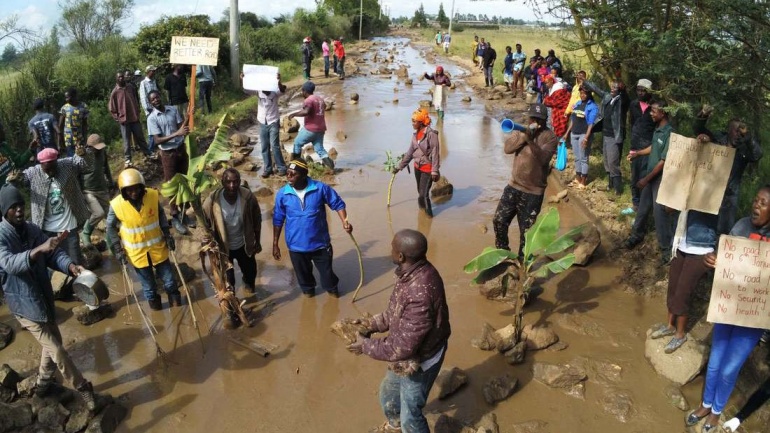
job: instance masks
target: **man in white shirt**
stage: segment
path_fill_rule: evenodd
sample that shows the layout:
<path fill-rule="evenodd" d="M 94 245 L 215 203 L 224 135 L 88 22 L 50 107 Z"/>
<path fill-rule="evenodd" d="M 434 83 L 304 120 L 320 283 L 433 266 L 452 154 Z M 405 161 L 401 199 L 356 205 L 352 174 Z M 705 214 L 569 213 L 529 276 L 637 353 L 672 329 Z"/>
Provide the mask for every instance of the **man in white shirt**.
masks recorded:
<path fill-rule="evenodd" d="M 266 178 L 273 174 L 273 161 L 275 164 L 275 172 L 280 176 L 286 176 L 286 165 L 281 150 L 281 146 L 279 140 L 280 124 L 280 116 L 278 103 L 280 96 L 284 94 L 286 87 L 281 81 L 280 72 L 277 76 L 279 89 L 277 92 L 271 91 L 257 91 L 258 102 L 258 109 L 257 120 L 260 126 L 260 139 L 264 168 L 261 177 Z"/>

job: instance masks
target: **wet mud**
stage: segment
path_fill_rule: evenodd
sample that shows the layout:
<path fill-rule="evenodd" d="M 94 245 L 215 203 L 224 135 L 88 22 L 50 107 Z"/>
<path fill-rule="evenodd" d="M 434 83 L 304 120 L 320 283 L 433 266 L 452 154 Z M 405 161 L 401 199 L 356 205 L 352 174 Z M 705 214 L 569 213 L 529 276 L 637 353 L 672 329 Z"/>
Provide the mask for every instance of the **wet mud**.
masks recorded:
<path fill-rule="evenodd" d="M 586 268 L 574 268 L 543 283 L 544 293 L 526 308 L 525 323 L 551 326 L 568 346 L 565 350 L 528 352 L 525 363 L 511 367 L 502 356 L 470 347 L 485 321 L 498 329 L 511 322 L 512 306 L 483 298 L 462 269 L 465 263 L 494 242 L 491 219 L 510 172 L 510 159 L 503 154 L 500 110 L 484 106 L 464 81 L 467 72 L 452 63 L 443 64 L 458 84 L 450 94 L 445 120 L 435 125 L 441 135 L 442 174 L 455 186 L 450 200 L 435 204 L 433 220 L 418 211 L 414 174 L 399 173 L 395 181 L 390 209 L 385 206 L 389 174 L 382 170 L 386 150 L 398 155 L 407 149 L 411 136 L 410 114 L 428 95 L 429 84 L 417 78 L 435 67 L 404 39 L 386 38 L 361 55 L 367 62 L 357 64 L 361 74 L 317 88 L 317 93 L 337 103 L 327 114 L 326 148 L 336 148 L 338 174 L 323 179 L 334 186 L 346 202 L 349 218 L 362 251 L 366 277 L 357 303 L 350 302 L 359 277 L 356 250 L 334 214 L 329 216 L 336 274 L 341 277 L 339 300 L 322 293 L 311 299 L 301 297 L 286 253 L 280 262 L 271 258 L 273 195 L 266 193 L 259 198 L 263 213 L 262 253 L 258 255 L 260 289 L 254 297 L 238 291 L 258 318 L 254 328 L 224 330 L 212 289 L 200 271 L 195 237 L 178 240 L 180 259 L 199 271 L 189 284 L 196 301 L 201 339 L 193 326 L 189 306 L 170 309 L 164 294 L 164 311 L 152 312 L 143 305 L 159 332 L 158 341 L 166 356 L 157 358 L 155 345 L 143 327 L 135 305 L 126 305 L 120 271 L 111 258 L 97 271 L 109 285 L 115 316 L 86 328 L 73 319 L 72 309 L 79 303 L 57 303 L 57 311 L 67 347 L 98 392 L 109 392 L 131 409 L 117 432 L 365 432 L 383 422 L 377 395 L 386 364 L 350 354 L 329 327 L 336 321 L 385 310 L 393 285 L 390 244 L 393 233 L 402 228 L 418 228 L 429 239 L 429 258 L 444 277 L 453 331 L 443 368 L 459 367 L 467 373 L 468 385 L 441 401 L 435 389 L 425 410 L 446 414 L 472 424 L 494 412 L 502 432 L 512 432 L 514 423 L 542 420 L 543 432 L 619 432 L 683 431 L 683 413 L 666 402 L 667 381 L 658 377 L 644 359 L 645 330 L 665 317 L 665 302 L 628 293 L 622 289 L 625 276 L 615 260 L 598 257 Z M 564 363 L 579 357 L 617 364 L 621 369 L 615 382 L 588 375 L 583 400 L 533 381 L 533 362 Z M 13 344 L 0 352 L 0 361 L 26 373 L 37 370 L 39 347 L 29 333 L 19 332 Z M 517 392 L 493 406 L 486 403 L 481 389 L 490 379 L 507 373 L 519 380 Z M 572 202 L 551 205 L 560 210 L 563 229 L 577 226 L 590 218 Z M 264 187 L 276 192 L 281 180 L 262 181 L 257 171 L 242 174 L 253 190 Z M 267 358 L 231 340 L 255 340 L 276 346 Z M 395 74 L 385 77 L 368 73 L 384 65 L 394 71 L 407 64 L 411 86 Z M 632 408 L 622 422 L 612 407 L 617 395 Z M 372 65 L 370 61 L 375 52 L 386 60 L 395 48 L 393 63 Z M 0 321 L 18 326 L 4 306 L 0 308 Z M 248 158 L 261 166 L 259 147 Z M 360 95 L 359 104 L 347 104 L 352 93 Z M 253 127 L 244 131 L 256 141 L 258 130 Z M 134 275 L 133 288 L 142 300 L 140 285 Z M 510 232 L 513 243 L 519 234 L 514 222 Z M 474 96 L 470 102 L 460 102 L 464 96 Z M 547 197 L 559 191 L 550 186 Z M 299 105 L 297 96 L 288 105 Z M 693 406 L 698 396 L 689 395 Z"/>

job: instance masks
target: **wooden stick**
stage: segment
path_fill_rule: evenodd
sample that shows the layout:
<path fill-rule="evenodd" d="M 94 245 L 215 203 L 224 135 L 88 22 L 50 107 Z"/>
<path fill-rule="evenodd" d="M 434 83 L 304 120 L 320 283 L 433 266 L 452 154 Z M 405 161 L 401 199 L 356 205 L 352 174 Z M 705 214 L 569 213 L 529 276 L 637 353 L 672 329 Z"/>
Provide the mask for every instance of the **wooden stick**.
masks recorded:
<path fill-rule="evenodd" d="M 134 299 L 138 309 L 141 317 L 151 336 L 156 346 L 156 354 L 162 357 L 166 354 L 165 353 L 160 346 L 156 338 L 157 330 L 151 322 L 142 308 L 136 295 L 135 291 L 132 286 L 131 293 Z M 125 265 L 122 265 L 123 271 L 127 279 L 131 281 L 128 277 L 128 272 Z"/>
<path fill-rule="evenodd" d="M 176 256 L 175 251 L 170 251 L 172 259 L 188 299 L 188 304 L 194 326 L 197 332 L 204 356 L 205 354 L 205 346 L 203 342 L 202 337 L 194 309 L 194 304 L 195 302 L 187 285 L 178 263 Z"/>
<path fill-rule="evenodd" d="M 396 173 L 393 173 L 389 182 L 387 197 L 387 207 L 390 207 L 391 197 L 392 188 L 396 175 Z"/>
<path fill-rule="evenodd" d="M 260 355 L 260 356 L 267 357 L 277 346 L 273 345 L 269 343 L 257 341 L 252 340 L 247 342 L 244 342 L 239 339 L 229 335 L 228 339 L 233 343 L 250 350 Z"/>
<path fill-rule="evenodd" d="M 188 118 L 189 120 L 188 125 L 190 133 L 194 130 L 194 122 L 195 102 L 196 80 L 197 82 L 196 76 L 197 70 L 196 72 L 197 65 L 192 65 L 191 71 L 190 94 L 188 108 Z M 191 157 L 194 155 L 190 155 Z"/>
<path fill-rule="evenodd" d="M 357 242 L 352 233 L 348 233 L 355 246 L 357 253 L 359 261 L 359 265 L 360 277 L 358 285 L 354 293 L 351 303 L 354 303 L 360 290 L 362 287 L 364 279 L 364 271 L 362 258 L 362 254 L 359 246 Z"/>

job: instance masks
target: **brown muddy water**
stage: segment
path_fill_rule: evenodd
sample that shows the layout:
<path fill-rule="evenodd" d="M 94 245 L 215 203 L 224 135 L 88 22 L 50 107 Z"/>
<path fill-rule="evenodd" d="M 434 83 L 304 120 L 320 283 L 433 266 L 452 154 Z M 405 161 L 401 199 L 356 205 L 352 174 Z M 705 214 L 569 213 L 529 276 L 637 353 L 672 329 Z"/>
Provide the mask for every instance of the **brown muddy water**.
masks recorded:
<path fill-rule="evenodd" d="M 267 299 L 246 298 L 260 317 L 255 327 L 230 331 L 223 330 L 210 285 L 199 277 L 191 285 L 203 313 L 203 349 L 198 339 L 187 307 L 150 313 L 168 362 L 161 362 L 133 304 L 129 318 L 118 271 L 111 258 L 99 272 L 111 287 L 116 316 L 87 328 L 77 323 L 70 312 L 76 303 L 57 303 L 58 314 L 67 347 L 98 392 L 111 393 L 131 409 L 118 432 L 365 432 L 383 422 L 376 393 L 386 364 L 348 353 L 340 339 L 329 332 L 329 325 L 341 318 L 385 309 L 393 284 L 390 243 L 393 232 L 403 228 L 417 228 L 429 238 L 429 257 L 444 277 L 453 331 L 444 367 L 458 366 L 468 372 L 469 385 L 441 402 L 431 395 L 426 411 L 448 413 L 472 424 L 486 413 L 495 412 L 502 432 L 512 432 L 515 423 L 531 420 L 547 421 L 546 432 L 683 432 L 683 413 L 668 404 L 664 392 L 667 382 L 657 376 L 644 359 L 644 331 L 665 316 L 663 299 L 649 300 L 621 292 L 614 284 L 623 278 L 617 265 L 610 260 L 597 260 L 587 268 L 573 269 L 546 282 L 544 294 L 527 309 L 526 323 L 550 324 L 570 347 L 560 352 L 529 352 L 525 365 L 509 366 L 501 355 L 472 348 L 469 341 L 478 334 L 485 320 L 497 328 L 510 323 L 510 306 L 484 299 L 469 284 L 471 277 L 462 272 L 463 265 L 485 247 L 494 244 L 491 218 L 510 171 L 510 159 L 503 155 L 499 113 L 489 113 L 462 82 L 463 71 L 451 64 L 444 65 L 459 83 L 450 96 L 445 121 L 437 126 L 442 138 L 442 173 L 455 185 L 452 199 L 434 206 L 435 218 L 427 219 L 418 210 L 413 176 L 403 172 L 397 176 L 390 210 L 385 206 L 389 174 L 382 171 L 386 149 L 398 154 L 407 149 L 411 135 L 410 115 L 421 99 L 429 99 L 427 82 L 417 80 L 418 74 L 433 69 L 415 49 L 401 45 L 406 39 L 379 39 L 380 56 L 397 43 L 396 64 L 407 63 L 415 85 L 407 87 L 394 76 L 360 75 L 317 88 L 317 94 L 336 100 L 335 110 L 328 112 L 326 146 L 338 149 L 337 166 L 343 170 L 332 181 L 347 204 L 348 214 L 364 256 L 365 282 L 358 303 L 349 303 L 359 278 L 356 251 L 335 215 L 329 215 L 336 270 L 341 279 L 341 300 L 321 294 L 310 300 L 300 297 L 287 255 L 280 262 L 270 258 L 272 197 L 260 200 L 264 217 L 258 284 L 270 294 Z M 584 401 L 532 381 L 532 362 L 566 362 L 578 357 L 609 361 L 622 367 L 622 380 L 613 384 L 587 381 Z M 28 332 L 20 332 L 14 344 L 0 352 L 0 361 L 27 373 L 37 368 L 39 348 Z M 508 372 L 519 379 L 519 389 L 511 398 L 493 407 L 485 403 L 480 390 L 487 379 Z M 629 422 L 623 424 L 604 410 L 601 401 L 624 391 L 635 401 Z M 279 346 L 266 359 L 228 340 L 231 334 L 243 339 L 256 338 Z M 570 202 L 557 205 L 565 228 L 587 220 Z M 180 242 L 185 262 L 198 269 L 194 238 Z M 254 189 L 264 182 L 254 174 L 244 175 Z M 0 320 L 18 326 L 2 306 Z M 346 103 L 353 91 L 361 96 L 358 106 Z M 697 390 L 689 393 L 691 405 L 697 404 Z M 337 131 L 347 133 L 347 140 L 338 141 Z M 519 229 L 510 227 L 513 244 Z M 472 96 L 472 103 L 459 102 L 466 95 Z M 270 181 L 266 185 L 275 189 L 280 185 Z M 138 281 L 133 285 L 142 299 Z"/>

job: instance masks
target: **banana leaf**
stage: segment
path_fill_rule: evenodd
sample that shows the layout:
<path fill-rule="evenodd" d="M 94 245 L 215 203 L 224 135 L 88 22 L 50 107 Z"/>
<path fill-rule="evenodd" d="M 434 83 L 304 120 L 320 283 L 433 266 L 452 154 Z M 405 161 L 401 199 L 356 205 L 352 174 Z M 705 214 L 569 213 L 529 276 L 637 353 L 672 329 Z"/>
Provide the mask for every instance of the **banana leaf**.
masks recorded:
<path fill-rule="evenodd" d="M 550 255 L 559 253 L 571 247 L 575 244 L 574 238 L 578 235 L 584 230 L 588 223 L 586 223 L 572 229 L 555 240 L 545 248 L 543 255 Z"/>
<path fill-rule="evenodd" d="M 508 250 L 500 249 L 496 249 L 492 247 L 487 247 L 477 256 L 466 264 L 463 272 L 470 273 L 482 271 L 492 268 L 507 259 L 516 259 L 517 255 Z"/>
<path fill-rule="evenodd" d="M 529 275 L 538 278 L 545 278 L 551 273 L 557 274 L 562 272 L 569 268 L 573 264 L 575 260 L 575 255 L 572 253 L 570 253 L 557 260 L 550 262 L 544 264 L 534 272 Z"/>
<path fill-rule="evenodd" d="M 554 241 L 558 232 L 560 223 L 559 212 L 551 206 L 546 213 L 541 213 L 535 222 L 525 234 L 525 240 L 524 257 L 527 258 L 527 268 L 532 262 L 531 258 L 543 250 Z"/>

